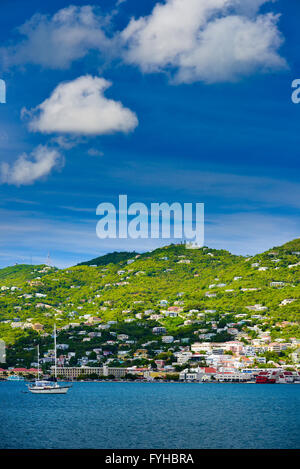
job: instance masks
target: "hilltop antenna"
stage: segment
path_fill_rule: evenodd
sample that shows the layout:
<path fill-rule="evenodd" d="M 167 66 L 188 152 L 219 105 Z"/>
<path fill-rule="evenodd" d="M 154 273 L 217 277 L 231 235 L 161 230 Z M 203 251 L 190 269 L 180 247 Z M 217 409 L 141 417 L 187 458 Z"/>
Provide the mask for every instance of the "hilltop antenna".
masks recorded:
<path fill-rule="evenodd" d="M 50 252 L 48 252 L 46 263 L 46 265 L 50 267 L 51 265 L 51 261 Z"/>

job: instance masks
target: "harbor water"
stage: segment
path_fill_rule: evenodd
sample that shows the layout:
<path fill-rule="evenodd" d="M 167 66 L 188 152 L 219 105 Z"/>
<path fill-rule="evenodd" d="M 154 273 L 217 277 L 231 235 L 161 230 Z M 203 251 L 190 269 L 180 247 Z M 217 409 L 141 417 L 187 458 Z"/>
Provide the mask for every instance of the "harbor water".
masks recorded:
<path fill-rule="evenodd" d="M 76 382 L 66 395 L 35 395 L 27 392 L 25 382 L 0 382 L 0 448 L 66 449 L 73 448 L 125 449 L 142 448 L 146 449 L 257 448 L 300 448 L 300 386 L 289 384 L 276 385 L 234 384 L 130 383 L 104 382 Z"/>

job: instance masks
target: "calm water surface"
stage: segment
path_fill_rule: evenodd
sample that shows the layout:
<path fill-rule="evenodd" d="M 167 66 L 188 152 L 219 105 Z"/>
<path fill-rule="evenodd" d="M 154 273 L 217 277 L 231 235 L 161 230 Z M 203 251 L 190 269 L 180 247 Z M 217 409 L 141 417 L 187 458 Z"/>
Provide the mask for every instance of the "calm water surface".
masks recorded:
<path fill-rule="evenodd" d="M 143 448 L 148 449 L 245 448 L 300 448 L 300 385 L 213 384 L 137 383 L 75 383 L 67 395 L 36 395 L 25 393 L 26 387 L 23 382 L 0 382 L 0 448 L 88 448 L 121 449 Z"/>

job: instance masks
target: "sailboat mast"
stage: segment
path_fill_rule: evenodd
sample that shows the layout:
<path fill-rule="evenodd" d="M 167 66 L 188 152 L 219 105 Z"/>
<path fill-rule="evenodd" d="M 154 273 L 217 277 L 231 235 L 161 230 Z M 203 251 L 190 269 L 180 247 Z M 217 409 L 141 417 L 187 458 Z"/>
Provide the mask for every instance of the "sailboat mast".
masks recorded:
<path fill-rule="evenodd" d="M 38 361 L 38 380 L 40 376 L 39 358 L 39 345 L 37 345 L 37 349 Z"/>
<path fill-rule="evenodd" d="M 55 378 L 57 378 L 57 352 L 56 347 L 57 349 L 56 344 L 56 325 L 54 325 L 54 346 L 55 362 Z"/>

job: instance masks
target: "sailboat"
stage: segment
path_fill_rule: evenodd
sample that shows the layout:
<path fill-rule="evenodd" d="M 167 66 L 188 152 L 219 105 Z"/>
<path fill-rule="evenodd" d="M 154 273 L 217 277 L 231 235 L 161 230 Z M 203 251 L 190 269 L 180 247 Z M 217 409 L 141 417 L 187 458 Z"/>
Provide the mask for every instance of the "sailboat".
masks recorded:
<path fill-rule="evenodd" d="M 55 364 L 55 368 L 54 381 L 40 380 L 39 352 L 39 345 L 38 348 L 38 377 L 32 385 L 28 385 L 28 389 L 31 393 L 38 394 L 66 394 L 68 390 L 71 386 L 66 385 L 64 386 L 59 385 L 57 381 L 57 358 L 56 335 L 56 327 L 54 324 L 54 342 Z"/>

